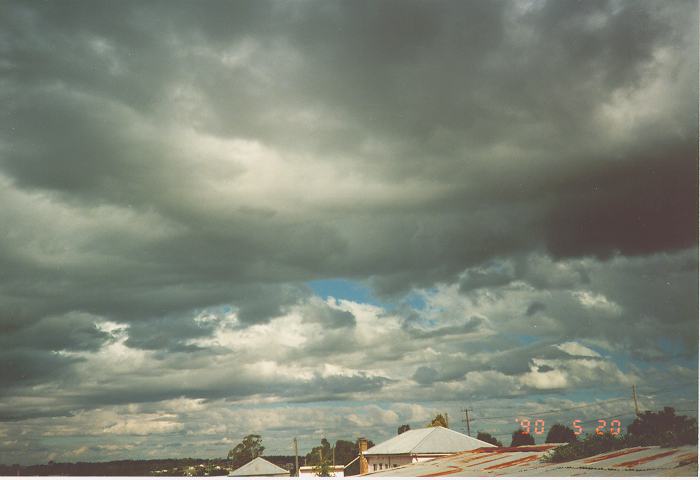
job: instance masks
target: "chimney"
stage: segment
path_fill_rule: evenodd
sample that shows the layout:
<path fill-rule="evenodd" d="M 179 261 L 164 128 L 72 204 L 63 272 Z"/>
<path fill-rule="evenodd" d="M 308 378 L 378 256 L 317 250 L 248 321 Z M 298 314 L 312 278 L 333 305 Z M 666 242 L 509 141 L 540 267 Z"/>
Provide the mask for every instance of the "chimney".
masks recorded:
<path fill-rule="evenodd" d="M 359 462 L 360 471 L 359 474 L 361 475 L 369 473 L 368 463 L 366 457 L 365 459 L 364 453 L 367 449 L 368 443 L 365 437 L 358 438 Z"/>

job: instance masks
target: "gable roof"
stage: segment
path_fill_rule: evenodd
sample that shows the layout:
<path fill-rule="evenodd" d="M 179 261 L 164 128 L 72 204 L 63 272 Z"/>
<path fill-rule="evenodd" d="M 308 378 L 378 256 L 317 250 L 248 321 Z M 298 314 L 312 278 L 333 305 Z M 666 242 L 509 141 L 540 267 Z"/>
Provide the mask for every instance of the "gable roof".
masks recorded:
<path fill-rule="evenodd" d="M 470 450 L 482 447 L 493 447 L 493 445 L 444 427 L 430 427 L 406 431 L 399 435 L 377 445 L 363 452 L 367 455 L 423 454 L 438 453 L 453 453 Z"/>
<path fill-rule="evenodd" d="M 246 464 L 231 472 L 228 476 L 258 476 L 281 475 L 289 475 L 289 471 L 283 469 L 261 457 L 257 457 Z"/>

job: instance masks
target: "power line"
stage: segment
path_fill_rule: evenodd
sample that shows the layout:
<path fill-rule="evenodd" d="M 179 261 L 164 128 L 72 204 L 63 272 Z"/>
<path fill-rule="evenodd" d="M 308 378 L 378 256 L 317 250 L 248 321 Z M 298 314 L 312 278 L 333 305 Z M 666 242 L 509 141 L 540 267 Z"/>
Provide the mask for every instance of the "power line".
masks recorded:
<path fill-rule="evenodd" d="M 698 385 L 698 381 L 684 381 L 686 382 L 674 383 L 670 384 L 662 385 L 661 386 L 664 391 L 671 387 L 676 387 L 688 385 Z"/>

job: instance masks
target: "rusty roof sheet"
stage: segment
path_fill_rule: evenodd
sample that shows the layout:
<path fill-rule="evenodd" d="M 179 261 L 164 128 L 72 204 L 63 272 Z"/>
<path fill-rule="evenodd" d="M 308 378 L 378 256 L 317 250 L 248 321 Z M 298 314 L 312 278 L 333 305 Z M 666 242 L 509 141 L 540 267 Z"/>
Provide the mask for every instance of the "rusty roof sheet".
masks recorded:
<path fill-rule="evenodd" d="M 369 476 L 425 477 L 440 476 L 679 476 L 698 476 L 698 459 L 697 446 L 686 446 L 675 448 L 649 447 L 640 447 L 630 448 L 563 463 L 546 463 L 541 461 L 543 454 L 559 445 L 550 444 L 530 446 L 499 448 L 481 448 L 432 460 L 367 474 Z"/>

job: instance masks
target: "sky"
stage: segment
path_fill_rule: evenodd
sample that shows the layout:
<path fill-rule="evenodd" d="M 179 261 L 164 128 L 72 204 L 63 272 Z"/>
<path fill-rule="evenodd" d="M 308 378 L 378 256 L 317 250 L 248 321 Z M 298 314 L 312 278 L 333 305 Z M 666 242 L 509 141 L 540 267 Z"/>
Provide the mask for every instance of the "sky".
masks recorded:
<path fill-rule="evenodd" d="M 519 418 L 568 423 L 579 418 L 591 432 L 599 419 L 633 419 L 632 384 L 637 386 L 641 410 L 671 406 L 697 417 L 698 357 L 698 9 L 694 1 L 486 1 L 89 1 L 33 2 L 0 0 L 0 367 L 0 463 L 76 462 L 131 458 L 224 457 L 247 433 L 261 434 L 267 453 L 291 455 L 294 436 L 303 454 L 323 438 L 388 440 L 402 423 L 422 428 L 439 412 L 448 412 L 451 427 L 464 432 L 463 409 L 470 408 L 472 434 L 488 430 L 507 444 Z"/>

